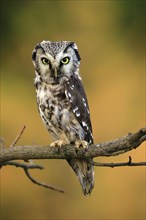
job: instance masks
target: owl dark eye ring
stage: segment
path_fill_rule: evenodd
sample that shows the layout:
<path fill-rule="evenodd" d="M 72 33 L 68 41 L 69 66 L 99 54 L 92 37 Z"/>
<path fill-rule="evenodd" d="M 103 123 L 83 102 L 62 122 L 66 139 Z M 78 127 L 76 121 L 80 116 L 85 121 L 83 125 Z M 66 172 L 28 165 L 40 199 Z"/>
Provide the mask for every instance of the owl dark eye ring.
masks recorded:
<path fill-rule="evenodd" d="M 49 64 L 49 60 L 47 58 L 43 57 L 44 58 L 41 58 L 42 63 L 46 65 Z"/>
<path fill-rule="evenodd" d="M 69 57 L 64 57 L 61 61 L 61 63 L 65 65 L 69 63 L 70 59 Z"/>

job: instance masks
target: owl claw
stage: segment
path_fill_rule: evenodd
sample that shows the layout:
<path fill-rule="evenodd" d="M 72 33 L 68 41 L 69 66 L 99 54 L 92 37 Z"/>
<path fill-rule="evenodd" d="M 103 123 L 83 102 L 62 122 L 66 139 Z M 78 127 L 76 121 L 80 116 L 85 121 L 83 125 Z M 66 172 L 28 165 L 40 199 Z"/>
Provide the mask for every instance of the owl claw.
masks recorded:
<path fill-rule="evenodd" d="M 77 140 L 75 143 L 75 147 L 78 148 L 82 148 L 87 149 L 88 147 L 88 142 L 87 142 L 83 140 Z"/>
<path fill-rule="evenodd" d="M 53 142 L 49 145 L 52 147 L 56 147 L 60 148 L 66 144 L 67 143 L 63 140 L 58 140 Z"/>

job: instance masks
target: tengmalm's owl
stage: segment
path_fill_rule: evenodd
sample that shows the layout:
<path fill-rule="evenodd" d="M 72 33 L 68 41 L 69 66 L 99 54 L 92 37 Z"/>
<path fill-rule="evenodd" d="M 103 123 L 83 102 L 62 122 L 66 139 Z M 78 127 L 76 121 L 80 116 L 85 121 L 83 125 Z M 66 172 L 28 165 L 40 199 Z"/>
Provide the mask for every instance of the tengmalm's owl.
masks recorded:
<path fill-rule="evenodd" d="M 88 104 L 85 92 L 83 87 L 82 80 L 79 74 L 80 57 L 77 46 L 74 42 L 66 41 L 55 42 L 45 41 L 40 42 L 42 43 L 37 44 L 32 54 L 32 58 L 35 69 L 35 73 L 36 75 L 34 84 L 36 88 L 37 100 L 39 112 L 43 122 L 47 129 L 51 134 L 56 141 L 51 144 L 51 146 L 60 146 L 66 144 L 74 144 L 75 148 L 81 145 L 84 147 L 93 144 L 92 128 L 91 124 Z M 94 175 L 93 166 L 84 159 L 69 159 L 68 162 L 76 174 L 81 184 L 83 191 L 85 195 L 90 194 L 94 186 Z"/>

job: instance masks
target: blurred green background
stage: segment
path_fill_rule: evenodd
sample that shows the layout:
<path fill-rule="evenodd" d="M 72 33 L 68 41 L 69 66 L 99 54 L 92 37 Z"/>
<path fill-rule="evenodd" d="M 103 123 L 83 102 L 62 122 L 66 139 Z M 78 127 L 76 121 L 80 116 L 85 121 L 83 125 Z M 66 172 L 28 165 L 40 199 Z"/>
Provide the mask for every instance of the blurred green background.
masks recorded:
<path fill-rule="evenodd" d="M 145 33 L 145 1 L 46 1 L 42 0 L 16 1 L 1 0 L 1 134 L 8 148 L 24 124 L 26 129 L 18 145 L 48 145 L 51 141 L 50 137 L 42 123 L 37 110 L 34 83 L 34 69 L 31 60 L 31 54 L 34 47 L 37 43 L 43 40 L 57 41 L 64 40 L 71 40 L 77 43 L 82 60 L 80 67 L 80 71 L 89 102 L 93 127 L 95 143 L 113 139 L 135 131 L 144 126 L 145 114 Z M 85 197 L 74 173 L 64 160 L 40 160 L 34 162 L 45 166 L 45 171 L 31 171 L 32 175 L 38 180 L 64 188 L 67 192 L 63 194 L 46 189 L 33 184 L 29 181 L 21 169 L 13 167 L 6 167 L 1 170 L 0 192 L 1 196 L 1 220 L 19 219 L 30 220 L 36 219 L 40 220 L 55 219 L 145 219 L 145 203 L 146 199 L 145 184 L 145 167 L 102 168 L 96 167 L 95 172 L 96 177 L 95 188 L 91 196 Z M 145 161 L 145 150 L 144 145 L 136 150 L 117 157 L 107 158 L 96 158 L 96 161 L 108 162 L 127 161 L 130 154 L 134 161 Z"/>

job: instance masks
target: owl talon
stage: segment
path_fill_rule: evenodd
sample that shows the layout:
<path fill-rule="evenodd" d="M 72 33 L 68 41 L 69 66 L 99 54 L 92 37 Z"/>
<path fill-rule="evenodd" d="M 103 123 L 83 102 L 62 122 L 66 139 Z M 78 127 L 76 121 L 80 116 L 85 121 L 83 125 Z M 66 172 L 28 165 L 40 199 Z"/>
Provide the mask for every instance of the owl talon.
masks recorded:
<path fill-rule="evenodd" d="M 88 142 L 87 142 L 83 140 L 79 140 L 75 142 L 75 147 L 78 148 L 82 148 L 87 149 L 88 147 Z"/>
<path fill-rule="evenodd" d="M 58 140 L 53 142 L 49 145 L 52 147 L 56 147 L 60 148 L 66 144 L 67 143 L 63 140 Z"/>

